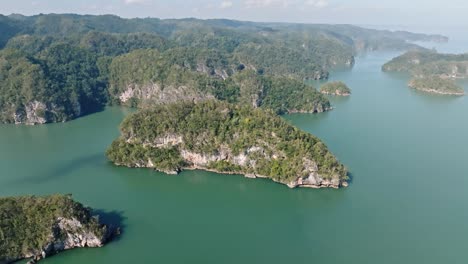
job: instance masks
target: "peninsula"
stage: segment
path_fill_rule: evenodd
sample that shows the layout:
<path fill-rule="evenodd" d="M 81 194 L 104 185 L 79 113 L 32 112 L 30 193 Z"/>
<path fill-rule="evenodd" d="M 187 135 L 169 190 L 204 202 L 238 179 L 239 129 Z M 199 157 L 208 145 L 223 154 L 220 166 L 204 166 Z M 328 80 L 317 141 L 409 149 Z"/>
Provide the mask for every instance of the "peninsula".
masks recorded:
<path fill-rule="evenodd" d="M 343 96 L 347 96 L 351 95 L 351 90 L 344 82 L 338 81 L 332 81 L 334 82 L 329 82 L 321 86 L 320 91 L 322 94 L 331 95 Z"/>
<path fill-rule="evenodd" d="M 456 84 L 455 79 L 462 78 L 468 78 L 468 54 L 440 54 L 433 50 L 419 50 L 408 52 L 393 59 L 382 66 L 383 72 L 405 72 L 410 73 L 414 78 L 407 84 L 410 88 L 434 94 L 447 95 L 454 95 L 459 96 L 464 95 L 464 89 L 460 86 Z"/>
<path fill-rule="evenodd" d="M 432 50 L 419 50 L 417 51 L 410 51 L 393 59 L 382 66 L 382 70 L 386 72 L 407 72 L 416 77 L 432 76 L 434 75 L 443 78 L 468 78 L 468 54 L 442 54 Z"/>
<path fill-rule="evenodd" d="M 101 224 L 98 217 L 92 215 L 90 209 L 75 201 L 70 196 L 60 195 L 52 195 L 50 196 L 40 197 L 32 196 L 0 198 L 0 263 L 12 263 L 24 259 L 32 259 L 27 263 L 34 263 L 42 259 L 68 249 L 83 247 L 101 247 L 115 234 L 111 227 Z"/>
<path fill-rule="evenodd" d="M 266 178 L 292 187 L 309 187 L 314 188 L 347 186 L 347 170 L 335 157 L 319 139 L 292 126 L 271 111 L 245 106 L 213 101 L 206 101 L 198 103 L 183 103 L 162 105 L 149 109 L 142 110 L 126 118 L 121 125 L 121 136 L 113 142 L 107 152 L 107 157 L 115 164 L 121 166 L 150 168 L 170 174 L 176 174 L 184 169 L 198 169 L 230 174 L 242 174 L 250 178 Z"/>
<path fill-rule="evenodd" d="M 430 77 L 419 78 L 415 78 L 411 80 L 408 84 L 409 87 L 418 90 L 430 93 L 444 95 L 452 95 L 461 96 L 465 94 L 463 88 L 456 84 L 454 80 L 439 77 L 437 76 L 428 76 Z"/>

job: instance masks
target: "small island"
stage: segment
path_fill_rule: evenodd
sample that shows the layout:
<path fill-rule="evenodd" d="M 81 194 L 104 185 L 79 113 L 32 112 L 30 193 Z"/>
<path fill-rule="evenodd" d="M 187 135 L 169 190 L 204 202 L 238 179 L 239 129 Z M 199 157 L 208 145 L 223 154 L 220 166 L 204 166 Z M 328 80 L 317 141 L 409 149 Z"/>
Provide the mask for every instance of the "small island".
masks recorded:
<path fill-rule="evenodd" d="M 216 101 L 206 101 L 198 103 L 183 102 L 176 104 L 161 105 L 135 113 L 126 118 L 121 125 L 121 136 L 113 142 L 107 152 L 108 159 L 118 166 L 150 168 L 170 174 L 176 174 L 184 169 L 198 169 L 227 174 L 242 174 L 250 178 L 266 178 L 287 185 L 291 188 L 300 187 L 320 188 L 325 187 L 337 188 L 348 185 L 347 170 L 318 138 L 291 125 L 271 111 L 243 105 L 237 105 Z"/>
<path fill-rule="evenodd" d="M 115 233 L 111 227 L 101 224 L 98 217 L 93 216 L 90 209 L 75 201 L 68 195 L 52 195 L 43 197 L 29 196 L 0 198 L 0 263 L 11 263 L 25 259 L 32 259 L 27 263 L 36 263 L 37 261 L 65 250 L 81 247 L 102 247 Z"/>
<path fill-rule="evenodd" d="M 430 93 L 444 95 L 452 95 L 461 96 L 465 94 L 463 88 L 456 84 L 453 80 L 436 76 L 429 76 L 422 78 L 415 78 L 411 80 L 408 84 L 409 87 L 418 90 Z"/>
<path fill-rule="evenodd" d="M 331 95 L 344 96 L 348 96 L 351 94 L 351 90 L 344 82 L 338 81 L 332 81 L 334 82 L 329 82 L 321 86 L 320 91 L 322 94 Z"/>

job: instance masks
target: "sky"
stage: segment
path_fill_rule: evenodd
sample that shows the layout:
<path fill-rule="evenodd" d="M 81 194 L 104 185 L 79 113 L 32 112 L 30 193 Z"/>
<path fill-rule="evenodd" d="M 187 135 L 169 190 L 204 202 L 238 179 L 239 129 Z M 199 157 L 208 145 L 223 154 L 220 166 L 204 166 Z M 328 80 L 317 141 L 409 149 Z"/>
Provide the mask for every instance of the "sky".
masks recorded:
<path fill-rule="evenodd" d="M 403 26 L 424 26 L 429 28 L 436 25 L 449 26 L 461 26 L 468 27 L 468 0 L 326 0 L 0 0 L 0 14 L 18 13 L 28 15 L 43 13 L 111 14 L 129 18 L 136 17 L 182 18 L 186 17 L 207 18 L 224 18 L 253 21 L 280 22 L 318 23 L 368 25 Z"/>

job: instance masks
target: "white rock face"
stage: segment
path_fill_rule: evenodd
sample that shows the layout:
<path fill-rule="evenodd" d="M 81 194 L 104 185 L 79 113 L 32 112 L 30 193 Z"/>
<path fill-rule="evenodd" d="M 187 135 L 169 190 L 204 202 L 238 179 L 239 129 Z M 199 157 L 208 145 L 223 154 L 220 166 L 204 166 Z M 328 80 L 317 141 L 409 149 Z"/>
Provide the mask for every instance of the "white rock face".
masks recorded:
<path fill-rule="evenodd" d="M 157 103 L 171 103 L 178 102 L 182 100 L 189 101 L 201 101 L 209 99 L 214 99 L 214 96 L 208 94 L 204 94 L 200 92 L 186 86 L 181 86 L 177 87 L 171 86 L 163 87 L 156 83 L 141 86 L 136 84 L 131 84 L 127 85 L 127 89 L 119 95 L 119 100 L 123 103 L 127 102 L 133 98 L 145 101 L 149 101 Z"/>
<path fill-rule="evenodd" d="M 200 154 L 195 152 L 191 152 L 186 150 L 183 150 L 180 152 L 183 159 L 197 167 L 203 167 L 207 166 L 210 162 L 214 162 L 224 160 L 228 157 L 226 153 L 220 153 L 217 155 L 208 155 Z"/>
<path fill-rule="evenodd" d="M 228 72 L 224 69 L 215 68 L 215 69 L 209 67 L 204 63 L 198 63 L 197 66 L 196 71 L 199 72 L 218 77 L 224 79 L 222 80 L 226 80 L 229 76 Z"/>
<path fill-rule="evenodd" d="M 37 101 L 31 101 L 33 102 L 29 102 L 26 106 L 26 116 L 27 120 L 26 123 L 29 124 L 42 124 L 46 123 L 46 119 L 42 116 L 38 116 L 38 112 L 45 112 L 46 110 L 46 106 L 44 103 Z"/>
<path fill-rule="evenodd" d="M 165 148 L 177 145 L 182 143 L 183 141 L 182 137 L 178 135 L 174 134 L 168 134 L 170 135 L 165 135 L 167 136 L 157 138 L 151 145 L 151 146 L 161 148 Z"/>
<path fill-rule="evenodd" d="M 198 169 L 214 171 L 222 173 L 229 173 L 244 174 L 249 178 L 272 178 L 262 175 L 258 175 L 250 171 L 255 171 L 256 165 L 258 161 L 281 159 L 286 157 L 286 154 L 277 150 L 266 142 L 259 140 L 257 144 L 235 154 L 227 145 L 221 145 L 214 154 L 209 154 L 192 151 L 184 148 L 184 144 L 183 137 L 176 134 L 167 134 L 167 135 L 159 137 L 153 142 L 147 142 L 143 143 L 144 147 L 149 148 L 168 148 L 176 145 L 181 157 L 185 162 L 186 169 Z M 338 188 L 341 186 L 345 186 L 345 182 L 341 182 L 338 175 L 325 178 L 320 174 L 318 164 L 313 160 L 307 158 L 303 158 L 303 171 L 296 179 L 289 183 L 281 182 L 288 185 L 291 188 L 301 187 L 318 188 Z M 239 171 L 216 171 L 211 167 L 213 162 L 219 162 L 223 161 L 233 165 L 240 166 Z M 145 167 L 160 170 L 150 159 L 146 160 L 137 161 L 133 164 L 127 165 L 133 167 Z M 177 174 L 179 171 L 166 171 L 162 171 L 169 174 Z M 131 138 L 126 141 L 132 143 Z M 273 132 L 272 137 L 277 137 Z M 249 171 L 250 173 L 243 173 Z"/>
<path fill-rule="evenodd" d="M 95 234 L 86 230 L 78 220 L 74 218 L 70 219 L 62 218 L 58 219 L 57 227 L 62 235 L 64 234 L 67 236 L 62 240 L 60 240 L 54 243 L 54 251 L 60 251 L 70 249 L 78 247 L 99 247 L 103 246 L 104 241 Z"/>
<path fill-rule="evenodd" d="M 47 121 L 44 116 L 44 113 L 48 110 L 46 105 L 43 103 L 35 100 L 30 102 L 25 105 L 25 107 L 24 111 L 20 111 L 13 113 L 13 117 L 15 124 L 28 124 L 26 125 L 43 124 L 47 122 Z"/>
<path fill-rule="evenodd" d="M 28 102 L 25 106 L 20 107 L 13 105 L 9 106 L 14 109 L 18 107 L 21 109 L 11 114 L 15 124 L 24 124 L 29 125 L 44 124 L 52 121 L 50 117 L 46 117 L 46 113 L 52 117 L 62 111 L 58 106 L 54 104 L 46 105 L 45 103 L 35 100 Z M 81 104 L 77 104 L 73 106 L 73 110 L 76 117 L 81 115 Z M 66 121 L 65 119 L 60 121 Z"/>
<path fill-rule="evenodd" d="M 51 230 L 49 237 L 50 242 L 38 251 L 31 251 L 24 255 L 23 258 L 34 258 L 27 263 L 31 264 L 62 251 L 75 248 L 92 247 L 102 247 L 106 241 L 110 234 L 109 232 L 103 236 L 98 235 L 87 229 L 80 221 L 75 218 L 68 219 L 68 218 L 59 217 Z"/>

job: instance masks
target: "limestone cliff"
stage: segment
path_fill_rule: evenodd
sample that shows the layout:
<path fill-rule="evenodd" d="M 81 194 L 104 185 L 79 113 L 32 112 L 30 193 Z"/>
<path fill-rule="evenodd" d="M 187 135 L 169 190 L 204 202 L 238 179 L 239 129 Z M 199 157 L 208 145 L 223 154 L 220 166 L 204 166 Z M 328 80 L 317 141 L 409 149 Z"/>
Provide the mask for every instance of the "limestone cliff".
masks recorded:
<path fill-rule="evenodd" d="M 214 99 L 213 95 L 199 91 L 191 87 L 188 87 L 184 85 L 178 86 L 169 86 L 164 88 L 159 84 L 153 83 L 151 84 L 140 85 L 138 84 L 128 84 L 126 89 L 120 94 L 119 99 L 121 103 L 127 105 L 134 106 L 134 100 L 138 100 L 142 105 L 149 104 L 161 104 L 172 103 L 180 101 L 201 101 L 209 99 Z"/>
<path fill-rule="evenodd" d="M 102 224 L 98 218 L 92 215 L 91 210 L 72 200 L 70 196 L 53 195 L 45 197 L 14 197 L 0 198 L 0 237 L 2 241 L 0 244 L 0 263 L 12 263 L 19 260 L 26 259 L 32 259 L 27 263 L 34 263 L 42 259 L 68 249 L 84 247 L 101 247 L 114 235 L 117 229 Z"/>

